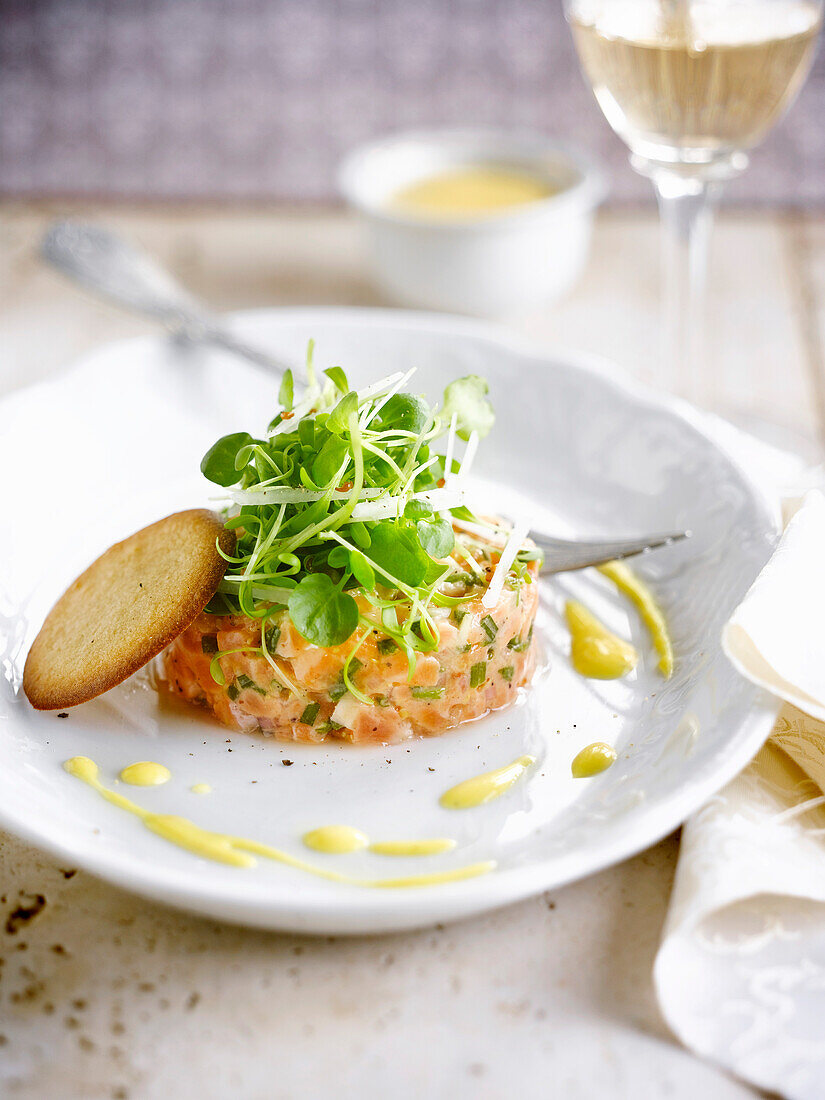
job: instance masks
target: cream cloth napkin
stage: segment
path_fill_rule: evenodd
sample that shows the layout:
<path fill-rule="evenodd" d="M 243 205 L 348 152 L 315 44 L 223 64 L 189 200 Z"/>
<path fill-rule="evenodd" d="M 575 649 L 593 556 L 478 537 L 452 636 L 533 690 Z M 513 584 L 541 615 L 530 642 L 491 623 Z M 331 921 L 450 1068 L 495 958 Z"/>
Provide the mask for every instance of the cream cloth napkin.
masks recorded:
<path fill-rule="evenodd" d="M 685 1045 L 754 1084 L 795 1100 L 821 1100 L 825 1095 L 825 615 L 825 495 L 813 485 L 825 487 L 822 471 L 806 471 L 799 460 L 758 443 L 722 423 L 712 422 L 712 431 L 755 477 L 776 490 L 790 519 L 778 548 L 725 628 L 723 647 L 741 673 L 786 702 L 769 741 L 746 770 L 686 824 L 668 917 L 654 968 L 654 980 L 660 1005 L 668 1024 Z"/>

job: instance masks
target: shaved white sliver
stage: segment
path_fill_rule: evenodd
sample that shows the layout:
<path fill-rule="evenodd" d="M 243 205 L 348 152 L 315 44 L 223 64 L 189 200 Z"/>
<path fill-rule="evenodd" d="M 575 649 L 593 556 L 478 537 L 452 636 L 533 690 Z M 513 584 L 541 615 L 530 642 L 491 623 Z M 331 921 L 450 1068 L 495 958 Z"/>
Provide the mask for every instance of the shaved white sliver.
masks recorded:
<path fill-rule="evenodd" d="M 506 546 L 512 528 L 479 524 L 461 519 L 453 518 L 452 523 L 456 529 L 476 535 L 492 545 L 502 547 Z"/>
<path fill-rule="evenodd" d="M 386 496 L 386 490 L 378 488 L 364 488 L 359 494 L 352 518 L 365 520 L 370 518 L 373 510 L 383 513 L 375 518 L 401 514 L 409 500 L 419 500 L 430 504 L 435 510 L 455 508 L 462 504 L 464 499 L 463 491 L 457 488 L 450 489 L 444 488 L 397 496 Z M 282 487 L 274 487 L 265 491 L 245 490 L 230 491 L 229 498 L 239 505 L 270 505 L 314 502 L 328 496 L 329 490 L 319 491 Z M 333 501 L 345 502 L 353 499 L 354 493 L 335 491 L 331 497 Z"/>
<path fill-rule="evenodd" d="M 363 431 L 367 427 L 378 414 L 386 403 L 406 384 L 416 371 L 416 368 L 412 368 L 404 374 L 394 383 L 386 394 L 376 404 L 365 420 L 360 425 Z"/>
<path fill-rule="evenodd" d="M 394 372 L 394 373 L 364 388 L 357 391 L 358 398 L 360 402 L 393 387 L 406 376 L 402 372 Z"/>
<path fill-rule="evenodd" d="M 402 515 L 407 504 L 410 500 L 426 502 L 436 511 L 458 507 L 463 503 L 463 493 L 459 490 L 442 488 L 423 492 L 382 498 L 378 500 L 356 504 L 353 510 L 351 520 L 372 522 L 387 518 L 396 518 Z"/>
<path fill-rule="evenodd" d="M 478 448 L 479 440 L 478 432 L 472 431 L 468 440 L 464 455 L 462 459 L 459 477 L 463 481 L 468 476 L 474 460 Z"/>
<path fill-rule="evenodd" d="M 504 582 L 517 554 L 529 532 L 529 524 L 523 521 L 515 525 L 505 546 L 487 590 L 482 599 L 482 605 L 488 609 L 495 607 L 503 587 Z"/>
<path fill-rule="evenodd" d="M 264 505 L 306 503 L 320 500 L 329 494 L 329 490 L 311 490 L 277 486 L 264 490 L 231 490 L 228 497 L 240 505 Z M 359 495 L 358 499 L 377 499 L 387 490 L 366 488 Z M 352 499 L 353 494 L 347 491 L 341 492 L 335 490 L 331 499 L 338 501 L 346 501 Z"/>
<path fill-rule="evenodd" d="M 444 467 L 446 485 L 450 486 L 454 476 L 452 472 L 452 461 L 454 456 L 456 432 L 457 418 L 457 414 L 453 413 L 450 421 L 448 438 L 446 445 Z"/>

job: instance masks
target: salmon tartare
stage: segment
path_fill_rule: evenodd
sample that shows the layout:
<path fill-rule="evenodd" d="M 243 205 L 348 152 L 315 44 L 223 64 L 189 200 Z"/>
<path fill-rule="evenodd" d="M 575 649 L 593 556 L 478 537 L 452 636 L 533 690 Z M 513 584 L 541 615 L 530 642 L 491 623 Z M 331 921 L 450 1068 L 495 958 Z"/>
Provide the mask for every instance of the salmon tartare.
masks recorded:
<path fill-rule="evenodd" d="M 259 440 L 241 432 L 218 440 L 200 465 L 207 478 L 227 490 L 226 526 L 235 533 L 236 545 L 214 599 L 164 653 L 163 668 L 170 691 L 206 708 L 226 727 L 301 742 L 395 743 L 416 736 L 431 736 L 510 703 L 536 667 L 533 628 L 538 602 L 539 552 L 526 536 L 526 527 L 473 513 L 466 504 L 466 479 L 480 439 L 494 422 L 484 380 L 472 375 L 448 385 L 440 409 L 401 389 L 411 375 L 393 375 L 361 390 L 351 389 L 341 368 L 331 368 L 323 385 L 316 379 L 310 344 L 307 391 L 297 400 L 290 374 L 279 390 L 281 409 Z M 443 454 L 433 446 L 439 437 L 447 438 Z"/>

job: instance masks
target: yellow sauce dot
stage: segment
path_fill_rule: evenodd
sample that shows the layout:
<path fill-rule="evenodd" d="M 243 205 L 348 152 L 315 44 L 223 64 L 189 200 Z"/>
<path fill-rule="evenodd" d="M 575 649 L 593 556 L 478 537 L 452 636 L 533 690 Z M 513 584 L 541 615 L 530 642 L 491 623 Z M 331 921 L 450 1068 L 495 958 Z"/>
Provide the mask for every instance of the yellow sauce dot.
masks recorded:
<path fill-rule="evenodd" d="M 571 770 L 574 778 L 586 778 L 594 776 L 609 768 L 615 761 L 617 757 L 616 751 L 608 744 L 600 742 L 596 742 L 585 747 L 577 754 L 572 763 Z"/>
<path fill-rule="evenodd" d="M 97 764 L 89 758 L 84 756 L 77 756 L 65 761 L 63 767 L 70 774 L 84 782 L 92 784 L 97 781 L 99 774 L 99 769 Z"/>
<path fill-rule="evenodd" d="M 665 678 L 669 678 L 672 674 L 674 666 L 674 657 L 672 643 L 664 616 L 650 588 L 623 562 L 614 561 L 598 567 L 599 571 L 613 582 L 621 592 L 629 597 L 636 607 L 643 621 L 650 632 L 654 646 L 659 656 L 659 669 Z"/>
<path fill-rule="evenodd" d="M 190 789 L 193 793 L 200 794 L 207 794 L 212 792 L 212 788 L 210 784 L 203 782 L 192 785 Z"/>
<path fill-rule="evenodd" d="M 618 679 L 634 669 L 638 660 L 638 654 L 633 646 L 607 629 L 585 606 L 576 601 L 568 601 L 565 610 L 566 617 L 571 635 L 571 662 L 576 671 L 585 677 L 601 679 Z"/>
<path fill-rule="evenodd" d="M 154 762 L 142 761 L 131 764 L 120 771 L 120 779 L 127 784 L 135 786 L 152 786 L 164 784 L 171 778 L 171 772 L 163 765 Z"/>
<path fill-rule="evenodd" d="M 535 756 L 525 755 L 503 767 L 468 779 L 447 790 L 441 797 L 440 806 L 450 809 L 469 809 L 498 798 L 523 776 L 526 771 L 535 761 Z"/>
<path fill-rule="evenodd" d="M 326 826 L 309 831 L 302 837 L 304 845 L 316 851 L 332 854 L 341 854 L 353 852 L 365 848 L 369 842 L 368 837 L 360 831 L 352 827 L 346 826 Z"/>

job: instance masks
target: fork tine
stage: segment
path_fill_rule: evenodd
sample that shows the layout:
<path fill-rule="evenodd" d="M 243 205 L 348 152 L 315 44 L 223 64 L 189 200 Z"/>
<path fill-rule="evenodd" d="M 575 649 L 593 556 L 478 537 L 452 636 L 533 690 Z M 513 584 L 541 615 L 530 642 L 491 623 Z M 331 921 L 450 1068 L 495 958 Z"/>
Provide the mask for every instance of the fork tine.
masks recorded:
<path fill-rule="evenodd" d="M 584 568 L 626 558 L 684 540 L 692 536 L 690 531 L 673 533 L 653 535 L 641 538 L 605 541 L 575 542 L 553 538 L 538 532 L 531 532 L 531 538 L 546 554 L 545 561 L 540 571 L 543 576 Z"/>

